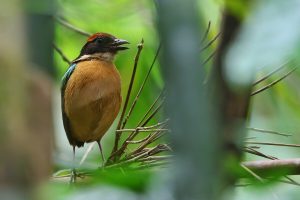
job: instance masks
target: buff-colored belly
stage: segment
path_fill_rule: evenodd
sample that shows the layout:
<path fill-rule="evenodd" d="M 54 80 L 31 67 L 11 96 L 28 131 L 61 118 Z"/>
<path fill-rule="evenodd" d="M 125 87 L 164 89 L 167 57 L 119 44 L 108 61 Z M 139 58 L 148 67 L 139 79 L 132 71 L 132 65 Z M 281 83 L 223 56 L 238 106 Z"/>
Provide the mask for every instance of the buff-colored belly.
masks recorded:
<path fill-rule="evenodd" d="M 120 77 L 115 67 L 112 63 L 103 61 L 93 60 L 91 61 L 86 61 L 79 63 L 68 81 L 65 93 L 65 111 L 70 123 L 72 136 L 76 141 L 85 142 L 99 141 L 114 121 L 119 111 L 121 103 L 121 86 Z"/>

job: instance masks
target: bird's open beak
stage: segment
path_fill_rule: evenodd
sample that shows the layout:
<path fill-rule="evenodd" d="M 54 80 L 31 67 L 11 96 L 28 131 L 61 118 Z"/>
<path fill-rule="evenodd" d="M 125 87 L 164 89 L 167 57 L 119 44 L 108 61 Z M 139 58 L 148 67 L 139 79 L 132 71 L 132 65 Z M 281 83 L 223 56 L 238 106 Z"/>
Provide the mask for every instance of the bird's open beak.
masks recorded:
<path fill-rule="evenodd" d="M 113 44 L 116 50 L 125 50 L 130 48 L 122 46 L 121 45 L 125 44 L 129 44 L 129 42 L 125 40 L 121 39 L 115 39 Z"/>

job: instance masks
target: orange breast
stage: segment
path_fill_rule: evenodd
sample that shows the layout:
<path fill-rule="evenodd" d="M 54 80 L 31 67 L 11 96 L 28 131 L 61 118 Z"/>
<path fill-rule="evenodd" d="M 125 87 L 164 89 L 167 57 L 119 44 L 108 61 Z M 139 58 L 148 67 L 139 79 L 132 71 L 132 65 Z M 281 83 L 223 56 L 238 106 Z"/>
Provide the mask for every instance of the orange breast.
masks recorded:
<path fill-rule="evenodd" d="M 89 61 L 83 61 L 78 63 L 66 86 L 64 100 L 65 112 L 70 122 L 72 136 L 76 141 L 85 142 L 99 141 L 111 125 L 116 117 L 119 111 L 121 103 L 121 83 L 119 74 L 113 63 L 99 60 L 91 60 Z"/>

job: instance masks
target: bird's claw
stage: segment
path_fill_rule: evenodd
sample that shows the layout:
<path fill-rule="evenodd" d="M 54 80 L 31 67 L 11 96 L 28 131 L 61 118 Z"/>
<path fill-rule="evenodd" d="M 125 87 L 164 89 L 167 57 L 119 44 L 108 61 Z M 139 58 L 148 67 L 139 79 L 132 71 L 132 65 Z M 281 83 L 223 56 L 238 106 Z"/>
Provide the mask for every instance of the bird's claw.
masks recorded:
<path fill-rule="evenodd" d="M 70 177 L 70 184 L 74 184 L 76 182 L 77 174 L 75 168 L 71 170 Z"/>

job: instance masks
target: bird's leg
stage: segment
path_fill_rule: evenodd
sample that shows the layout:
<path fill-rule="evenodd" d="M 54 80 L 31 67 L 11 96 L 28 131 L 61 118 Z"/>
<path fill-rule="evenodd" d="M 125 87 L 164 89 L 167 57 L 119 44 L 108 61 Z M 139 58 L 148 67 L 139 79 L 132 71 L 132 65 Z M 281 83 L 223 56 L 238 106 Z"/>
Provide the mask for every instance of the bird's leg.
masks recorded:
<path fill-rule="evenodd" d="M 97 141 L 101 155 L 102 159 L 102 168 L 104 168 L 105 159 L 104 156 L 102 149 L 101 143 L 100 140 Z"/>
<path fill-rule="evenodd" d="M 73 161 L 72 166 L 73 164 L 70 178 L 70 184 L 77 182 L 76 181 L 76 175 L 77 177 L 75 166 L 75 145 L 73 145 Z"/>

